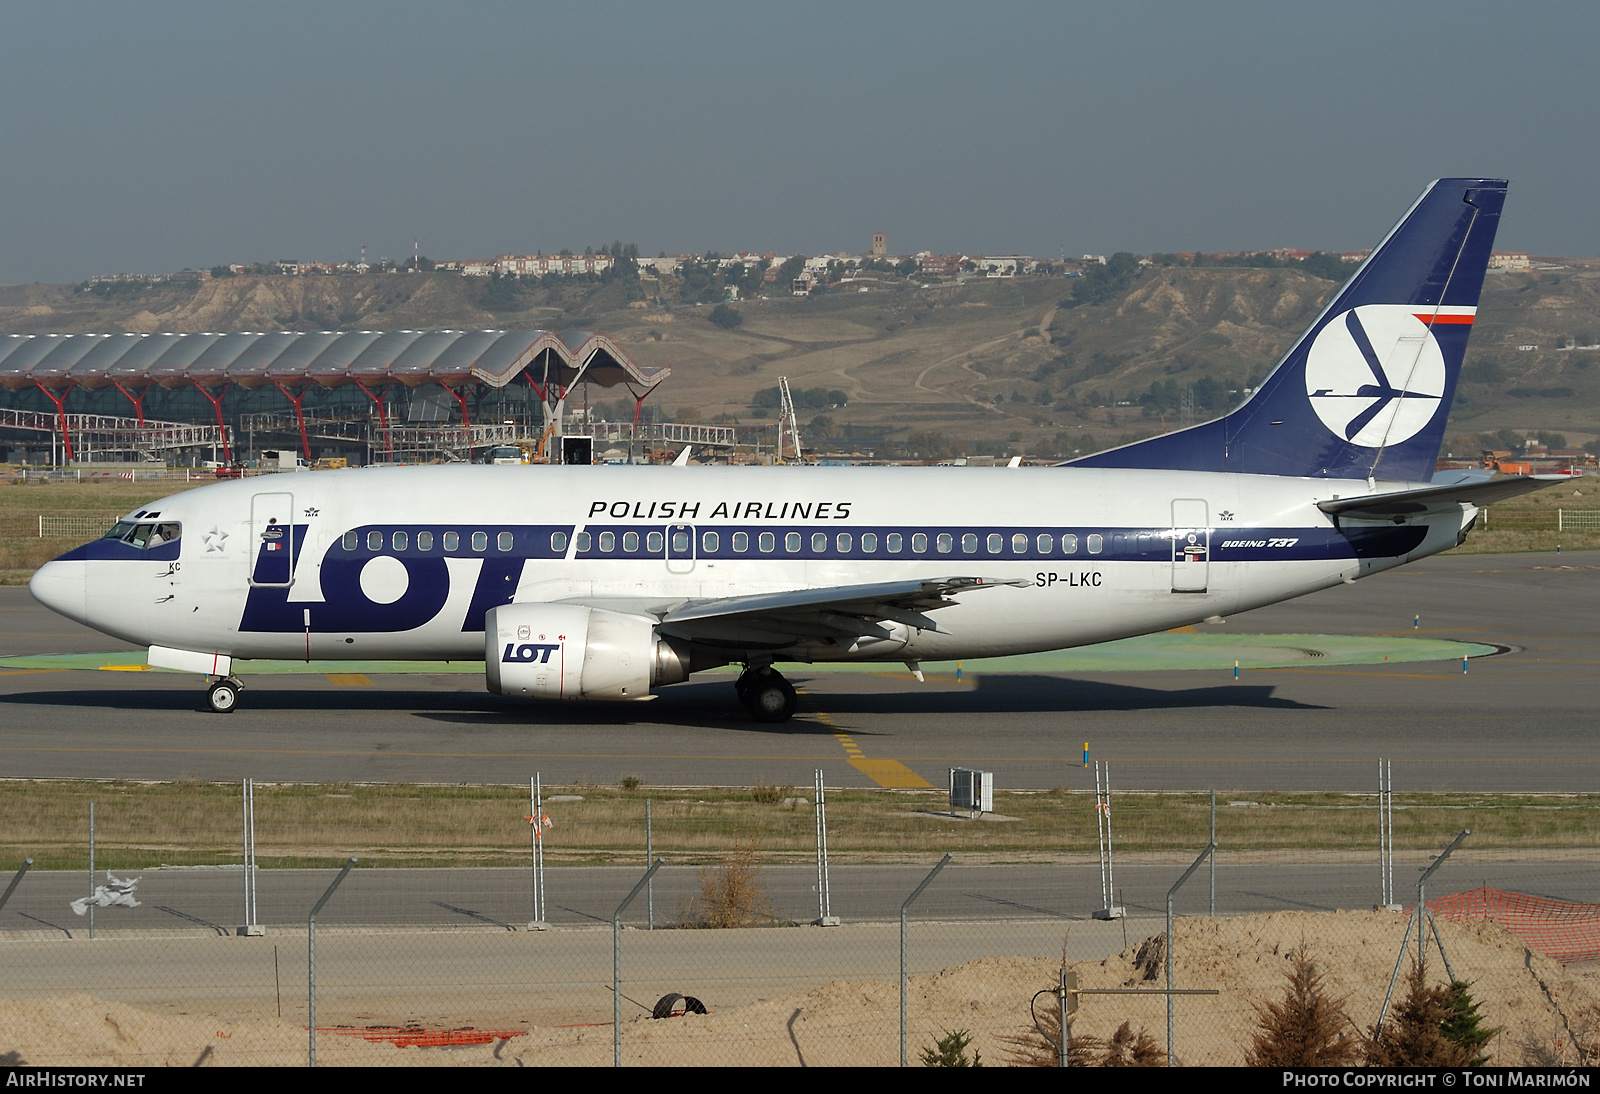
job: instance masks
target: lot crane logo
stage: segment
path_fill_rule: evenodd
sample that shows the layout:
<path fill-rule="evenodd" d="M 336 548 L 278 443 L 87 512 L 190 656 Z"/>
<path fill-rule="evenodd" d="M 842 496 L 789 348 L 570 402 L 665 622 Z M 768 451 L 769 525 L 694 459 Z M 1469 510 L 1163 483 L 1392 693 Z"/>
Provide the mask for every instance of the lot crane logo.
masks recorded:
<path fill-rule="evenodd" d="M 1435 415 L 1445 390 L 1446 374 L 1442 351 L 1425 323 L 1415 316 L 1416 309 L 1403 305 L 1364 305 L 1338 316 L 1322 328 L 1308 354 L 1305 370 L 1306 393 L 1317 416 L 1332 432 L 1355 445 L 1371 448 L 1403 442 L 1420 432 Z"/>

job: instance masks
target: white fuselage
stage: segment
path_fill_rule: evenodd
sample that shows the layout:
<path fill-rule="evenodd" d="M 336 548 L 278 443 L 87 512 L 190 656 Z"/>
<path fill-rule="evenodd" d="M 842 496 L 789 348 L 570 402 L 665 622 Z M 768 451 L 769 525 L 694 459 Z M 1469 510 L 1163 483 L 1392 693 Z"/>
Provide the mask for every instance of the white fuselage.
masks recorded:
<path fill-rule="evenodd" d="M 1023 584 L 963 592 L 937 614 L 937 631 L 894 623 L 890 636 L 847 643 L 802 641 L 771 653 L 781 660 L 930 660 L 995 656 L 1070 647 L 1163 630 L 1292 598 L 1448 549 L 1476 512 L 1468 505 L 1418 523 L 1333 521 L 1315 502 L 1396 488 L 1388 483 L 1172 471 L 1096 469 L 601 467 L 455 465 L 269 476 L 216 484 L 163 499 L 138 512 L 182 526 L 175 557 L 88 545 L 41 570 L 34 594 L 55 609 L 129 642 L 250 658 L 482 659 L 484 611 L 500 604 L 575 601 L 655 616 L 683 602 L 918 578 L 975 577 Z"/>

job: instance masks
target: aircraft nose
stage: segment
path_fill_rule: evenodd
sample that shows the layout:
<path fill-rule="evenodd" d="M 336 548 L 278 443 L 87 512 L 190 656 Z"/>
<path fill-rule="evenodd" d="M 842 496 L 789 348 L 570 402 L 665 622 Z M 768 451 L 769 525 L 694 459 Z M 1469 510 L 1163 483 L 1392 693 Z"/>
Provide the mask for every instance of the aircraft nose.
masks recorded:
<path fill-rule="evenodd" d="M 86 562 L 81 560 L 63 561 L 50 561 L 40 567 L 29 582 L 29 590 L 33 597 L 51 610 L 76 621 L 86 623 Z"/>

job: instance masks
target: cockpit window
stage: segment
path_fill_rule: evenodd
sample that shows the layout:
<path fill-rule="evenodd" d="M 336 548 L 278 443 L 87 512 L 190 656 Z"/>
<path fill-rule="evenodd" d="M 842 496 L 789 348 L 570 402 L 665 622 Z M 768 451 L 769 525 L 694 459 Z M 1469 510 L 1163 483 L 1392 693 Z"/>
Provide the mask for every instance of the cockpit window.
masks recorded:
<path fill-rule="evenodd" d="M 177 522 L 120 521 L 103 538 L 118 540 L 141 549 L 148 549 L 175 542 L 181 537 L 181 524 Z"/>

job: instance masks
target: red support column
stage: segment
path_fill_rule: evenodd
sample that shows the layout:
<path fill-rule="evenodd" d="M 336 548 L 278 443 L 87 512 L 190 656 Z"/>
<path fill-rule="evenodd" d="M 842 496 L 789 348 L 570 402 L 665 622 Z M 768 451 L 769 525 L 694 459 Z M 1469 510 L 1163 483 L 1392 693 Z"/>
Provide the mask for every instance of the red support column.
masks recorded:
<path fill-rule="evenodd" d="M 233 460 L 228 433 L 223 417 L 221 408 L 222 400 L 232 383 L 225 384 L 220 395 L 214 396 L 196 380 L 193 384 L 214 406 L 223 445 L 225 458 L 228 464 L 232 466 Z"/>
<path fill-rule="evenodd" d="M 375 403 L 380 419 L 380 424 L 383 431 L 385 450 L 386 456 L 392 461 L 393 455 L 388 422 L 383 404 L 380 398 L 371 391 L 358 379 L 355 384 Z"/>
<path fill-rule="evenodd" d="M 461 407 L 463 428 L 470 430 L 470 422 L 467 405 L 464 397 L 452 387 L 446 386 L 446 390 L 450 392 L 457 400 Z"/>
<path fill-rule="evenodd" d="M 65 462 L 70 463 L 74 459 L 74 455 L 63 401 L 74 385 L 70 383 L 66 389 L 59 398 L 41 383 L 35 381 L 36 386 L 49 398 L 56 407 L 63 441 L 63 451 Z"/>
<path fill-rule="evenodd" d="M 289 392 L 282 384 L 274 381 L 274 385 L 290 400 L 296 412 L 298 426 L 302 443 L 302 451 L 308 465 L 312 462 L 308 439 L 303 419 L 302 402 L 304 393 L 297 397 Z"/>
<path fill-rule="evenodd" d="M 132 402 L 135 408 L 139 427 L 143 428 L 145 424 L 142 406 L 142 402 L 148 393 L 148 388 L 137 398 L 132 394 L 118 381 L 113 381 L 114 386 Z"/>

